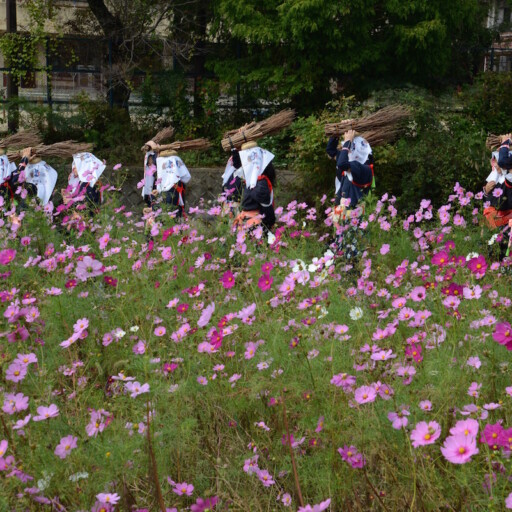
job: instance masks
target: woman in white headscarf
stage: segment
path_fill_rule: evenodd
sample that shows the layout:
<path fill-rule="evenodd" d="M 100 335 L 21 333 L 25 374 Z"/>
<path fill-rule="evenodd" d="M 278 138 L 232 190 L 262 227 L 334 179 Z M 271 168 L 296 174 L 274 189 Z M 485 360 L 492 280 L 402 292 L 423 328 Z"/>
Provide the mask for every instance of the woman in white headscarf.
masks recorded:
<path fill-rule="evenodd" d="M 338 142 L 338 137 L 331 137 L 326 150 L 329 156 L 336 160 L 336 197 L 335 204 L 339 205 L 343 197 L 346 200 L 350 200 L 349 205 L 353 209 L 364 195 L 368 193 L 373 183 L 373 156 L 370 144 L 362 137 L 355 137 L 355 130 L 350 130 L 344 133 L 344 141 L 341 149 L 337 150 Z"/>
<path fill-rule="evenodd" d="M 105 164 L 91 153 L 85 152 L 73 155 L 72 171 L 68 178 L 68 187 L 63 195 L 63 198 L 65 202 L 71 198 L 76 197 L 85 196 L 91 205 L 97 205 L 101 204 L 101 193 L 96 185 L 106 166 Z"/>
<path fill-rule="evenodd" d="M 273 188 L 275 184 L 276 173 L 272 163 L 274 156 L 272 153 L 259 147 L 256 142 L 250 141 L 242 145 L 240 152 L 233 152 L 233 165 L 236 167 L 242 166 L 245 182 L 241 206 L 242 212 L 235 220 L 235 224 L 244 224 L 249 226 L 256 223 L 253 219 L 261 215 L 261 224 L 270 231 L 275 223 L 274 199 Z"/>
<path fill-rule="evenodd" d="M 185 215 L 185 189 L 191 178 L 190 172 L 183 161 L 178 155 L 176 151 L 170 150 L 165 150 L 160 152 L 157 160 L 157 173 L 156 188 L 158 193 L 165 194 L 165 203 L 178 208 L 177 217 L 180 218 Z"/>

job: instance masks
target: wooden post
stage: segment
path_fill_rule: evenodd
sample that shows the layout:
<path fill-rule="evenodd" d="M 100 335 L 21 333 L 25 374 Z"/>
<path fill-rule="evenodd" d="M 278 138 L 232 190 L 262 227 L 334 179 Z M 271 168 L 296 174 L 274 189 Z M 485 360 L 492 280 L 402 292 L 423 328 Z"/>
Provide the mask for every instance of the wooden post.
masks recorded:
<path fill-rule="evenodd" d="M 6 0 L 6 29 L 7 33 L 17 33 L 17 23 L 16 0 Z M 17 104 L 10 104 L 8 110 L 8 128 L 9 132 L 17 132 L 19 127 L 19 109 Z M 9 72 L 7 82 L 7 100 L 16 100 L 18 97 L 18 86 L 11 72 Z"/>

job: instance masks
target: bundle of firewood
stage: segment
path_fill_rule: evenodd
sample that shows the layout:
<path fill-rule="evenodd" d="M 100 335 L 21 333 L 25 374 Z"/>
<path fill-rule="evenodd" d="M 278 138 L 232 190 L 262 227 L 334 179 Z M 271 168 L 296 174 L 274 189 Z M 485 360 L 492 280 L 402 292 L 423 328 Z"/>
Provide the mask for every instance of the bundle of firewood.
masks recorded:
<path fill-rule="evenodd" d="M 42 143 L 42 140 L 39 133 L 35 131 L 24 131 L 8 136 L 0 141 L 0 148 L 4 149 L 9 148 L 20 148 L 27 147 L 36 146 Z"/>
<path fill-rule="evenodd" d="M 486 144 L 487 148 L 492 150 L 493 149 L 497 148 L 501 145 L 502 135 L 499 135 L 491 134 L 487 137 L 486 142 Z"/>
<path fill-rule="evenodd" d="M 403 129 L 404 122 L 410 118 L 411 113 L 407 107 L 400 105 L 393 105 L 384 108 L 368 116 L 357 119 L 349 119 L 336 123 L 330 123 L 325 125 L 325 134 L 328 136 L 339 136 L 348 130 L 352 129 L 367 140 L 372 145 L 378 145 L 388 143 L 395 139 Z"/>
<path fill-rule="evenodd" d="M 70 140 L 48 145 L 41 144 L 31 147 L 31 155 L 43 158 L 68 158 L 78 153 L 89 152 L 92 150 L 93 145 L 88 143 L 80 143 Z M 8 159 L 18 159 L 21 155 L 21 151 L 8 152 Z"/>
<path fill-rule="evenodd" d="M 222 148 L 226 151 L 230 151 L 232 144 L 238 148 L 244 143 L 250 141 L 254 141 L 265 136 L 275 133 L 290 125 L 293 121 L 295 117 L 295 111 L 291 109 L 286 109 L 260 122 L 252 122 L 245 125 L 238 129 L 227 132 L 221 142 Z"/>
<path fill-rule="evenodd" d="M 199 150 L 205 150 L 211 147 L 211 143 L 208 139 L 202 138 L 195 139 L 186 141 L 176 141 L 172 143 L 163 145 L 158 145 L 156 149 L 160 152 L 166 150 L 182 151 Z"/>
<path fill-rule="evenodd" d="M 175 130 L 172 126 L 171 126 L 164 128 L 158 132 L 155 136 L 150 139 L 150 141 L 152 141 L 158 145 L 165 140 L 168 139 L 172 138 L 174 136 Z M 148 151 L 151 147 L 146 144 L 144 144 L 141 149 L 143 151 Z"/>

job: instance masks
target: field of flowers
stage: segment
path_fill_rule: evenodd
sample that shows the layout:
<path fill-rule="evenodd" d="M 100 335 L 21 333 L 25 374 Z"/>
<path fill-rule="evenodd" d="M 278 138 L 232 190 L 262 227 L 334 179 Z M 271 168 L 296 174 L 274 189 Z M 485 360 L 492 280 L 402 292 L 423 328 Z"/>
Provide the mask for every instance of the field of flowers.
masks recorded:
<path fill-rule="evenodd" d="M 20 226 L 11 223 L 5 204 L 0 226 L 0 296 L 3 321 L 0 342 L 0 510 L 102 511 L 234 511 L 501 510 L 512 507 L 512 385 L 510 359 L 512 329 L 509 323 L 511 280 L 506 262 L 501 262 L 481 221 L 482 199 L 457 187 L 438 211 L 426 199 L 410 217 L 397 212 L 392 197 L 369 200 L 366 215 L 356 228 L 361 235 L 359 258 L 349 260 L 328 247 L 334 233 L 326 216 L 331 203 L 322 198 L 317 209 L 295 201 L 278 209 L 275 238 L 269 242 L 261 231 L 232 233 L 229 218 L 221 216 L 221 204 L 192 208 L 185 222 L 179 223 L 164 211 L 148 229 L 140 212 L 127 212 L 111 190 L 99 214 L 78 220 L 62 209 L 27 209 Z"/>

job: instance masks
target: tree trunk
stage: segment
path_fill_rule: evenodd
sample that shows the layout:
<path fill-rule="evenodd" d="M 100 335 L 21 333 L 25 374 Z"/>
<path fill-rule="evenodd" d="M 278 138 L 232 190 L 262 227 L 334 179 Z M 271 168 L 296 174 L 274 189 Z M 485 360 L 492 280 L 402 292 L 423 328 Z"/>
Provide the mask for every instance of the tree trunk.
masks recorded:
<path fill-rule="evenodd" d="M 131 91 L 126 78 L 120 70 L 127 61 L 128 57 L 127 52 L 124 48 L 123 44 L 125 40 L 125 27 L 120 19 L 109 11 L 103 0 L 88 0 L 89 7 L 101 27 L 103 32 L 108 39 L 108 50 L 106 58 L 108 68 L 107 87 L 107 98 L 111 106 L 115 107 L 119 107 L 127 110 Z"/>

